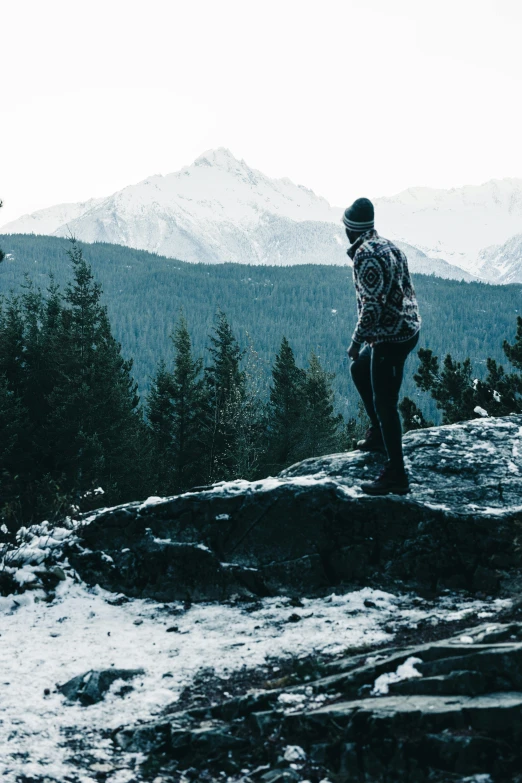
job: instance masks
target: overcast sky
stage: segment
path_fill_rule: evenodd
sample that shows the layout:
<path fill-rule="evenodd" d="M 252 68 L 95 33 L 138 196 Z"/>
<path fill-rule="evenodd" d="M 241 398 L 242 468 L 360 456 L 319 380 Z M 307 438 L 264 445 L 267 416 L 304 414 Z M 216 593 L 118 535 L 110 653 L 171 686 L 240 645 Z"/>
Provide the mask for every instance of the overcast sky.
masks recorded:
<path fill-rule="evenodd" d="M 521 177 L 522 0 L 319 0 L 256 0 L 146 0 L 18 0 L 1 4 L 0 196 L 4 201 L 0 225 L 30 211 L 58 203 L 106 195 L 153 174 L 174 172 L 209 148 L 223 146 L 270 176 L 287 176 L 342 206 L 360 195 L 390 195 L 412 185 L 448 187 L 480 183 L 492 178 Z"/>

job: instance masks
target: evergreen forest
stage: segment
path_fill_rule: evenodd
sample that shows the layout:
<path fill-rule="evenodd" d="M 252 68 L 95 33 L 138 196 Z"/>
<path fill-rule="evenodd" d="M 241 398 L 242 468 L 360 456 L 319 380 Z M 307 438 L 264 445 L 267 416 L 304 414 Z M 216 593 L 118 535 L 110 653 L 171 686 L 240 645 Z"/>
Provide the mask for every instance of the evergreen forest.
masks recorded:
<path fill-rule="evenodd" d="M 268 398 L 271 368 L 283 336 L 287 338 L 299 366 L 304 366 L 313 350 L 326 370 L 334 375 L 335 409 L 347 419 L 358 415 L 358 401 L 352 385 L 346 353 L 357 317 L 351 266 L 298 265 L 294 266 L 269 266 L 192 264 L 117 245 L 78 243 L 102 290 L 115 337 L 122 344 L 124 356 L 133 358 L 133 373 L 141 397 L 148 393 L 159 359 L 172 362 L 175 350 L 170 338 L 182 308 L 196 355 L 208 362 L 207 341 L 219 309 L 227 315 L 241 350 L 252 344 L 257 354 L 264 397 Z M 450 354 L 457 362 L 469 358 L 476 378 L 485 377 L 487 357 L 503 361 L 502 343 L 515 337 L 517 315 L 522 312 L 522 285 L 494 286 L 477 282 L 469 283 L 422 275 L 413 276 L 423 322 L 419 348 L 431 349 L 436 357 Z M 71 261 L 67 255 L 68 239 L 29 235 L 0 235 L 0 246 L 7 255 L 0 269 L 0 294 L 18 290 L 26 275 L 44 290 L 48 285 L 50 272 L 62 288 L 71 277 Z M 436 424 L 441 422 L 441 415 L 429 393 L 419 388 L 413 380 L 415 361 L 409 357 L 402 392 L 416 402 Z"/>

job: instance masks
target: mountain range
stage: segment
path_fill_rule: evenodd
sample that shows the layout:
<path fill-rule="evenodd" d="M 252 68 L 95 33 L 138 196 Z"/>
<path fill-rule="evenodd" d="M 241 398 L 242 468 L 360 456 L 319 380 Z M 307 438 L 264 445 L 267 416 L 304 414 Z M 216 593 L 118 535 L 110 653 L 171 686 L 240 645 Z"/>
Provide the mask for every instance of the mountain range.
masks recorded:
<path fill-rule="evenodd" d="M 187 261 L 212 263 L 231 262 L 286 265 L 304 263 L 345 264 L 347 242 L 341 220 L 342 208 L 333 206 L 309 189 L 286 178 L 273 179 L 250 167 L 224 147 L 206 152 L 180 171 L 165 176 L 155 175 L 104 198 L 95 198 L 81 203 L 61 204 L 26 215 L 1 227 L 1 233 L 29 233 L 62 236 L 73 235 L 86 242 L 106 242 L 128 246 Z M 408 189 L 392 197 L 375 198 L 376 226 L 382 234 L 399 243 L 409 257 L 411 271 L 464 280 L 483 279 L 493 282 L 522 282 L 522 179 L 504 179 L 448 190 L 418 187 Z"/>

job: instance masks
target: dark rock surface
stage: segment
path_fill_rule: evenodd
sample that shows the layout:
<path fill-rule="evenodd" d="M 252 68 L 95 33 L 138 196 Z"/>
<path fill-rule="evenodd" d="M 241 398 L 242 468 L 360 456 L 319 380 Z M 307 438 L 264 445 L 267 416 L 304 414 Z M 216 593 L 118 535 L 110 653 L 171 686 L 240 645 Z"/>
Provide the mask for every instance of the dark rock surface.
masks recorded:
<path fill-rule="evenodd" d="M 130 595 L 166 600 L 213 600 L 243 593 L 263 596 L 282 592 L 295 595 L 317 593 L 332 586 L 381 585 L 391 587 L 399 582 L 428 592 L 448 588 L 463 588 L 490 595 L 500 588 L 509 592 L 522 564 L 522 555 L 517 543 L 522 515 L 522 415 L 494 419 L 482 418 L 458 424 L 409 433 L 404 439 L 406 460 L 410 470 L 412 490 L 409 496 L 366 497 L 359 489 L 360 481 L 377 474 L 383 457 L 353 452 L 306 460 L 282 472 L 278 477 L 255 482 L 235 481 L 165 499 L 156 499 L 103 510 L 89 516 L 78 533 L 78 541 L 67 550 L 70 563 L 87 582 Z"/>
<path fill-rule="evenodd" d="M 491 781 L 522 781 L 522 623 L 484 625 L 444 641 L 340 659 L 328 665 L 322 675 L 297 686 L 249 693 L 245 696 L 205 708 L 173 712 L 152 723 L 123 728 L 114 734 L 115 745 L 127 751 L 147 754 L 145 770 L 170 774 L 175 781 L 183 770 L 195 769 L 194 779 L 213 780 L 223 771 L 232 775 L 242 770 L 241 780 L 320 780 L 327 776 L 337 783 L 352 781 L 368 783 L 424 783 L 430 781 L 462 781 L 475 775 L 491 776 Z"/>
<path fill-rule="evenodd" d="M 144 674 L 144 670 L 140 669 L 118 669 L 114 668 L 100 671 L 93 670 L 73 678 L 62 685 L 57 685 L 57 690 L 63 694 L 69 702 L 79 701 L 83 706 L 94 704 L 102 700 L 107 692 L 115 681 L 120 680 L 127 681 Z M 122 687 L 119 695 L 123 695 L 133 687 L 128 685 Z"/>

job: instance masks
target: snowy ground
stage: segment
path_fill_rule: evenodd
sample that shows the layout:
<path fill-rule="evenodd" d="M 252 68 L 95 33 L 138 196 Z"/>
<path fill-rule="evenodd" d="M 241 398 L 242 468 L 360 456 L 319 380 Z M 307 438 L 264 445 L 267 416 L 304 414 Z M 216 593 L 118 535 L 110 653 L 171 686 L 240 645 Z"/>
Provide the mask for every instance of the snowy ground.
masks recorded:
<path fill-rule="evenodd" d="M 57 588 L 55 601 L 47 603 L 41 590 L 0 600 L 0 776 L 5 783 L 46 778 L 52 781 L 95 781 L 97 774 L 108 773 L 108 783 L 124 783 L 137 778 L 133 770 L 138 759 L 128 754 L 114 754 L 109 730 L 155 716 L 167 705 L 172 704 L 202 668 L 214 667 L 216 675 L 227 676 L 244 667 L 266 667 L 267 678 L 274 677 L 274 659 L 316 653 L 336 654 L 353 647 L 392 642 L 395 632 L 429 618 L 432 623 L 461 619 L 477 611 L 480 617 L 491 618 L 510 603 L 500 600 L 481 602 L 447 596 L 432 604 L 410 595 L 396 595 L 369 589 L 318 599 L 303 599 L 303 608 L 293 609 L 287 598 L 267 598 L 250 606 L 229 604 L 201 604 L 185 609 L 182 604 L 159 604 L 152 601 L 133 600 L 119 606 L 111 604 L 116 596 L 98 588 L 91 589 L 69 577 Z M 54 686 L 91 669 L 111 668 L 143 668 L 146 674 L 133 680 L 134 690 L 123 697 L 116 694 L 121 683 L 115 683 L 103 702 L 86 707 L 67 703 Z M 290 615 L 298 613 L 302 620 L 289 623 Z"/>

